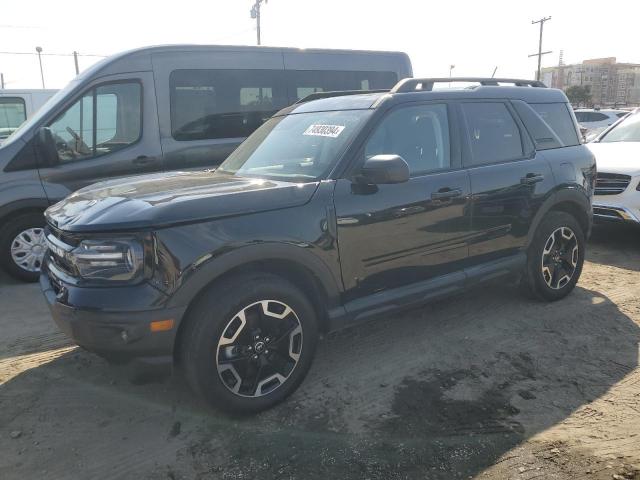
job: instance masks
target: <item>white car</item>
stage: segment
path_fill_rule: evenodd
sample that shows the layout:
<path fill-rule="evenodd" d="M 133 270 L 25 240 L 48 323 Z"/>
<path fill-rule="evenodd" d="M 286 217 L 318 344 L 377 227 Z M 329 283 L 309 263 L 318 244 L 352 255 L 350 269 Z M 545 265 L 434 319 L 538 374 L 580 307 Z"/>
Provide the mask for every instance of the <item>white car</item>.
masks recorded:
<path fill-rule="evenodd" d="M 593 205 L 594 219 L 599 220 L 605 220 L 630 223 L 640 225 L 640 108 L 623 120 L 601 134 L 595 141 L 587 145 L 596 157 L 598 173 Z"/>
<path fill-rule="evenodd" d="M 581 127 L 586 128 L 585 136 L 587 141 L 593 140 L 601 133 L 616 122 L 630 113 L 629 111 L 614 109 L 576 109 L 574 112 L 577 120 Z"/>

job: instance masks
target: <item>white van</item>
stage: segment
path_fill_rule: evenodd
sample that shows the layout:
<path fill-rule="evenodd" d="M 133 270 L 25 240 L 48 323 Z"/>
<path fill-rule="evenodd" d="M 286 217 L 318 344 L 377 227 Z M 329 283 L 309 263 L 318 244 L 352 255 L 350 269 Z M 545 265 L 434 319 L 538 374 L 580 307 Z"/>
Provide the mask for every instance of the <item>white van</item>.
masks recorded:
<path fill-rule="evenodd" d="M 57 90 L 49 89 L 15 90 L 3 89 L 0 92 L 0 143 L 24 122 L 28 118 L 32 115 L 51 97 L 57 92 Z"/>

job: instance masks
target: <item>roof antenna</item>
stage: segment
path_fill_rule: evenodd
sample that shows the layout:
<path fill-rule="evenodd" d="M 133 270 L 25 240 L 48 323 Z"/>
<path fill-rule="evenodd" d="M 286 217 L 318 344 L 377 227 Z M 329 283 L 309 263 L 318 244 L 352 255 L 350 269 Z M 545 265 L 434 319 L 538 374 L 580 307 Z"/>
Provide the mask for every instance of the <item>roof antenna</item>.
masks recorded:
<path fill-rule="evenodd" d="M 498 67 L 497 65 L 494 69 L 493 74 L 492 72 L 491 78 L 495 78 L 495 75 L 497 71 Z"/>

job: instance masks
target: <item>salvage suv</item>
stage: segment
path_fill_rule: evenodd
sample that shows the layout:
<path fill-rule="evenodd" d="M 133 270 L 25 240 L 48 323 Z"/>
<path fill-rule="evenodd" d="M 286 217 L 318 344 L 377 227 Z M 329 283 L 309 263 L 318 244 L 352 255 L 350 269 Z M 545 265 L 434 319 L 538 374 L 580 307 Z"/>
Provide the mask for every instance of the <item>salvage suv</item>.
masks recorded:
<path fill-rule="evenodd" d="M 448 79 L 405 79 L 389 91 L 316 93 L 279 112 L 254 133 L 215 171 L 168 173 L 101 183 L 80 190 L 46 211 L 48 247 L 40 282 L 56 323 L 79 345 L 114 361 L 135 361 L 142 366 L 179 366 L 195 391 L 216 407 L 241 412 L 260 411 L 281 401 L 299 386 L 309 369 L 320 334 L 445 296 L 458 295 L 471 286 L 490 280 L 517 278 L 524 291 L 546 301 L 560 300 L 573 290 L 581 272 L 592 221 L 592 197 L 596 173 L 594 156 L 580 142 L 577 124 L 564 94 L 532 80 Z M 433 88 L 443 82 L 461 87 L 442 89 Z"/>

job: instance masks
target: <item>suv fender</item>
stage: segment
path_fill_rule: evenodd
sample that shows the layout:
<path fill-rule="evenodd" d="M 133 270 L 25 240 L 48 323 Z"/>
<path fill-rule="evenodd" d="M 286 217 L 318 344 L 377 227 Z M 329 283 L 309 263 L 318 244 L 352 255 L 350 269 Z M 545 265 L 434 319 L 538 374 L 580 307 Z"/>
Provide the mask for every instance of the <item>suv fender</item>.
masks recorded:
<path fill-rule="evenodd" d="M 564 211 L 575 217 L 584 230 L 585 239 L 589 237 L 592 225 L 591 204 L 589 197 L 586 193 L 575 189 L 562 188 L 556 191 L 547 198 L 537 212 L 532 222 L 528 232 L 525 248 L 529 247 L 540 224 L 549 211 L 553 210 Z"/>
<path fill-rule="evenodd" d="M 289 244 L 273 243 L 275 244 L 247 245 L 213 258 L 199 265 L 194 264 L 186 268 L 178 288 L 171 296 L 168 306 L 188 306 L 203 289 L 226 274 L 235 270 L 240 270 L 245 266 L 280 263 L 300 269 L 311 275 L 326 297 L 327 304 L 322 306 L 328 310 L 338 306 L 340 302 L 341 281 L 339 274 L 339 270 L 334 273 L 328 265 L 308 248 Z"/>

